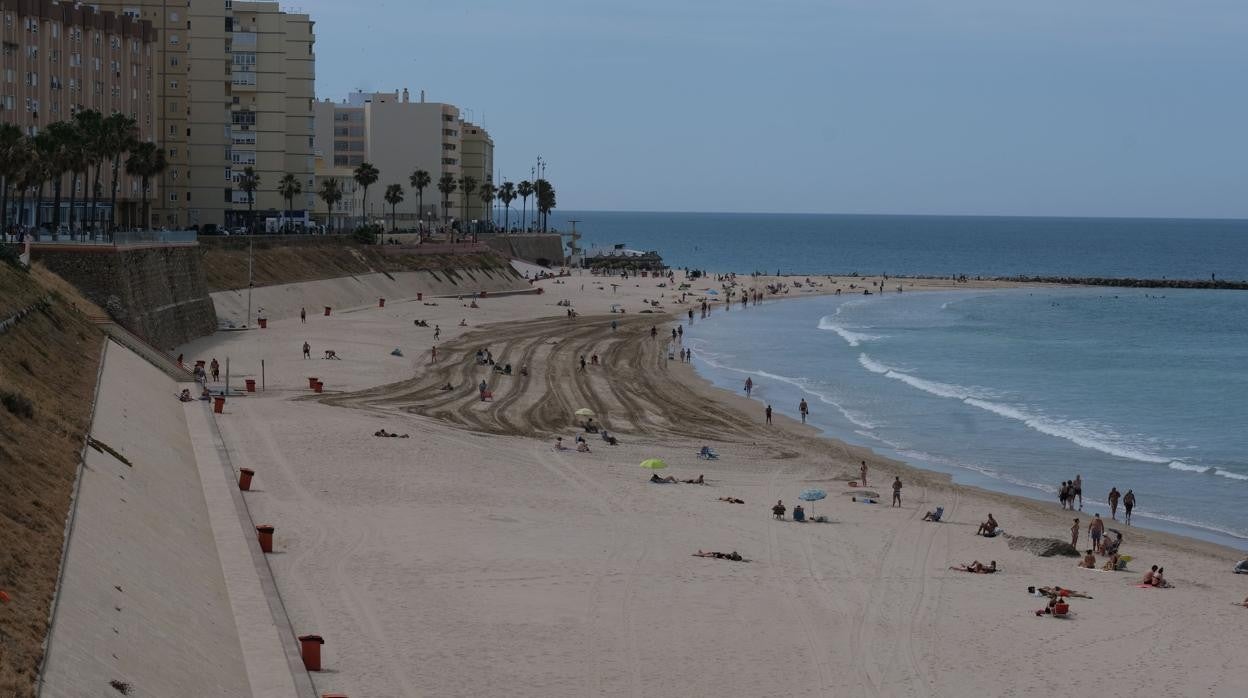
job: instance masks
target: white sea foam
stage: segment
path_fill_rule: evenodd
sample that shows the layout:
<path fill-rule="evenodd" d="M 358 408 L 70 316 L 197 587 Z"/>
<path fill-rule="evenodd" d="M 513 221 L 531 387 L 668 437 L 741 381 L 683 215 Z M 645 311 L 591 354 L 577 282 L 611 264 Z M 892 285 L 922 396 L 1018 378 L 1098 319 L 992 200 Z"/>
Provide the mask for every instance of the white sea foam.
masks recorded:
<path fill-rule="evenodd" d="M 1178 461 L 1171 461 L 1169 464 L 1169 468 L 1180 471 L 1200 473 L 1206 473 L 1211 470 L 1211 466 L 1202 466 L 1192 465 Z"/>
<path fill-rule="evenodd" d="M 1248 481 L 1248 475 L 1227 471 L 1219 468 L 1215 470 L 1215 474 L 1226 478 L 1243 481 Z"/>
<path fill-rule="evenodd" d="M 990 397 L 986 391 L 962 386 L 923 379 L 901 371 L 871 359 L 866 353 L 859 355 L 859 363 L 868 370 L 905 383 L 920 390 L 942 397 L 964 400 L 971 398 L 983 398 Z"/>
<path fill-rule="evenodd" d="M 847 328 L 832 321 L 832 315 L 822 317 L 818 324 L 819 329 L 832 331 L 839 335 L 851 347 L 857 347 L 863 342 L 867 342 L 882 339 L 882 336 L 869 334 L 852 330 Z"/>

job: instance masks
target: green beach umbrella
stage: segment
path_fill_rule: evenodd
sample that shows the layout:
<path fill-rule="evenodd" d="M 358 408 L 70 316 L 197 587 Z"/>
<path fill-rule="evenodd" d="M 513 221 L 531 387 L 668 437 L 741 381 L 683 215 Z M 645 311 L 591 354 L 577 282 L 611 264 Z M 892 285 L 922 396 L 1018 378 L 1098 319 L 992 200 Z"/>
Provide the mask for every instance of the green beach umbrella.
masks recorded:
<path fill-rule="evenodd" d="M 640 467 L 653 470 L 658 470 L 667 468 L 667 464 L 663 460 L 654 458 L 644 460 L 640 463 Z"/>
<path fill-rule="evenodd" d="M 574 412 L 575 415 L 581 417 L 594 417 L 594 412 L 587 408 L 580 408 Z"/>

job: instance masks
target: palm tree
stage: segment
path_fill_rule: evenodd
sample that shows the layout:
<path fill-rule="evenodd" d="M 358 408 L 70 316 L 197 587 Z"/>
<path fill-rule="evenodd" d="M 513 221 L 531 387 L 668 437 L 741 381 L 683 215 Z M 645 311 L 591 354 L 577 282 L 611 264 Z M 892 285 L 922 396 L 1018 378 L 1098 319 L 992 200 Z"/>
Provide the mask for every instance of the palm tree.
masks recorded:
<path fill-rule="evenodd" d="M 461 197 L 461 233 L 466 232 L 467 214 L 466 209 L 469 197 L 477 190 L 478 183 L 475 177 L 469 175 L 465 175 L 459 179 L 459 186 L 463 193 Z"/>
<path fill-rule="evenodd" d="M 9 191 L 14 181 L 19 177 L 24 166 L 21 157 L 24 146 L 24 139 L 21 129 L 14 124 L 0 124 L 0 235 L 8 229 L 8 213 Z"/>
<path fill-rule="evenodd" d="M 251 166 L 246 166 L 239 178 L 239 188 L 248 195 L 249 227 L 249 234 L 254 235 L 255 231 L 254 203 L 255 199 L 255 193 L 259 188 L 261 184 L 261 175 Z"/>
<path fill-rule="evenodd" d="M 384 200 L 391 205 L 392 211 L 392 232 L 397 231 L 396 214 L 397 205 L 404 200 L 404 193 L 400 184 L 395 183 L 387 186 L 384 195 Z"/>
<path fill-rule="evenodd" d="M 286 173 L 279 182 L 278 188 L 278 192 L 287 203 L 287 213 L 293 211 L 293 201 L 295 197 L 302 193 L 302 185 L 293 173 Z M 284 216 L 287 232 L 289 232 L 289 218 Z"/>
<path fill-rule="evenodd" d="M 556 202 L 555 191 L 552 185 L 545 179 L 538 179 L 535 183 L 535 206 L 539 213 L 542 232 L 546 232 L 549 212 L 556 207 Z"/>
<path fill-rule="evenodd" d="M 327 209 L 327 220 L 331 232 L 334 228 L 333 211 L 336 204 L 342 199 L 343 195 L 341 184 L 339 180 L 335 178 L 330 178 L 323 181 L 320 189 L 317 195 L 326 203 Z"/>
<path fill-rule="evenodd" d="M 362 213 L 365 226 L 368 221 L 367 196 L 369 186 L 376 182 L 379 177 L 379 170 L 369 162 L 364 162 L 357 166 L 354 172 L 354 178 L 357 184 L 363 188 Z"/>
<path fill-rule="evenodd" d="M 480 187 L 479 196 L 483 204 L 483 209 L 488 221 L 488 229 L 492 230 L 494 226 L 493 201 L 495 201 L 497 190 L 489 179 Z"/>
<path fill-rule="evenodd" d="M 100 189 L 100 177 L 103 160 L 108 157 L 105 139 L 106 135 L 104 118 L 98 110 L 82 110 L 74 114 L 74 121 L 84 141 L 84 152 L 87 168 L 94 168 L 94 177 L 90 186 L 92 201 L 89 215 L 83 215 L 84 228 L 89 224 L 93 227 L 97 218 L 96 214 Z M 86 207 L 84 195 L 84 209 Z"/>
<path fill-rule="evenodd" d="M 20 214 L 24 214 L 27 195 L 31 190 L 42 183 L 44 165 L 41 160 L 32 138 L 23 138 L 17 151 L 16 161 L 17 165 L 17 173 L 14 179 L 20 191 L 18 210 Z M 36 201 L 35 221 L 37 221 L 37 199 Z"/>
<path fill-rule="evenodd" d="M 443 197 L 444 225 L 449 223 L 449 217 L 450 195 L 457 189 L 457 185 L 454 176 L 449 173 L 445 173 L 440 178 L 437 185 L 438 190 L 442 193 Z"/>
<path fill-rule="evenodd" d="M 116 202 L 119 183 L 119 175 L 122 153 L 132 153 L 139 144 L 139 135 L 137 121 L 121 112 L 106 117 L 103 122 L 104 141 L 103 139 L 104 155 L 112 160 L 112 171 L 109 222 L 109 229 L 114 228 L 116 221 Z M 160 174 L 166 167 L 161 167 L 160 171 L 155 172 L 152 176 Z M 164 163 L 164 154 L 162 150 L 160 158 Z M 146 217 L 144 223 L 145 227 L 150 223 Z"/>
<path fill-rule="evenodd" d="M 510 204 L 517 196 L 516 189 L 514 183 L 505 180 L 498 192 L 498 199 L 504 204 L 504 224 L 503 229 L 505 234 L 509 229 L 509 208 Z"/>
<path fill-rule="evenodd" d="M 80 178 L 86 179 L 87 172 L 90 160 L 90 146 L 87 135 L 76 122 L 59 122 L 68 125 L 62 145 L 61 156 L 67 172 L 71 175 L 68 208 L 68 226 L 72 234 L 75 224 L 75 212 L 76 194 Z"/>
<path fill-rule="evenodd" d="M 516 193 L 522 198 L 523 210 L 522 229 L 527 230 L 527 198 L 534 194 L 534 188 L 531 182 L 525 180 L 520 182 L 516 189 Z"/>
<path fill-rule="evenodd" d="M 164 151 L 151 142 L 142 142 L 130 149 L 130 154 L 126 161 L 126 173 L 141 178 L 142 194 L 142 218 L 145 229 L 150 225 L 150 219 L 148 205 L 148 197 L 150 189 L 150 179 L 162 173 L 168 166 Z"/>
<path fill-rule="evenodd" d="M 64 154 L 67 144 L 71 137 L 72 128 L 64 122 L 54 122 L 35 136 L 35 144 L 45 165 L 43 181 L 51 181 L 53 190 L 52 223 L 52 232 L 54 239 L 59 231 L 63 176 L 67 169 Z M 42 181 L 40 187 L 40 198 L 42 198 Z"/>
<path fill-rule="evenodd" d="M 409 183 L 413 189 L 417 192 L 418 198 L 418 223 L 422 222 L 424 217 L 423 204 L 423 189 L 430 185 L 432 181 L 429 173 L 422 169 L 417 169 L 409 176 Z"/>

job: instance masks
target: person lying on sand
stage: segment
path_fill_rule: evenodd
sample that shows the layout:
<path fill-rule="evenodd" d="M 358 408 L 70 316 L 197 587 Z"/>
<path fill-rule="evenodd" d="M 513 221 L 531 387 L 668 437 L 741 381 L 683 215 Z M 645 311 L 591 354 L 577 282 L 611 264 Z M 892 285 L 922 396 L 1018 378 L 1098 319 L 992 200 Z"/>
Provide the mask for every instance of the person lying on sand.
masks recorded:
<path fill-rule="evenodd" d="M 602 440 L 606 442 L 610 445 L 614 446 L 618 444 L 618 439 L 608 433 L 606 429 L 601 430 L 601 436 Z"/>
<path fill-rule="evenodd" d="M 998 528 L 998 524 L 992 514 L 989 512 L 987 520 L 979 525 L 976 535 L 991 535 Z"/>
<path fill-rule="evenodd" d="M 1232 605 L 1242 606 L 1243 607 L 1248 608 L 1248 597 L 1246 597 L 1243 603 L 1233 603 Z"/>
<path fill-rule="evenodd" d="M 1081 561 L 1077 566 L 1081 568 L 1092 569 L 1096 569 L 1096 559 L 1091 548 L 1085 551 L 1085 555 Z"/>
<path fill-rule="evenodd" d="M 452 391 L 454 390 L 454 386 L 449 382 L 448 383 L 441 387 L 440 390 L 445 392 L 448 391 Z"/>
<path fill-rule="evenodd" d="M 376 437 L 403 438 L 410 438 L 409 435 L 405 434 L 400 435 L 400 434 L 388 432 L 384 428 L 379 430 L 374 433 L 375 438 Z"/>
<path fill-rule="evenodd" d="M 580 440 L 577 444 L 577 451 L 583 453 L 591 453 L 590 449 L 586 441 Z"/>
<path fill-rule="evenodd" d="M 731 553 L 726 553 L 709 551 L 705 552 L 700 549 L 694 556 L 729 560 L 736 561 L 747 561 L 740 554 L 735 551 Z"/>
<path fill-rule="evenodd" d="M 183 389 L 180 394 L 178 398 L 181 402 L 189 402 L 194 401 L 189 389 Z"/>
<path fill-rule="evenodd" d="M 464 327 L 468 326 L 468 323 L 466 322 L 466 318 L 462 318 L 459 324 L 460 327 Z"/>
<path fill-rule="evenodd" d="M 337 355 L 335 350 L 327 349 L 324 353 L 323 359 L 332 360 L 341 360 L 341 358 Z"/>
<path fill-rule="evenodd" d="M 877 499 L 866 497 L 860 498 L 855 496 L 851 497 L 851 501 L 856 502 L 872 504 L 878 503 Z"/>
<path fill-rule="evenodd" d="M 650 479 L 650 482 L 658 484 L 678 484 L 678 480 L 672 476 L 664 477 L 660 477 L 657 473 L 653 473 Z"/>
<path fill-rule="evenodd" d="M 996 572 L 997 568 L 995 560 L 988 565 L 984 565 L 978 561 L 971 562 L 973 563 L 953 566 L 948 569 L 952 570 L 981 574 L 991 574 Z"/>
<path fill-rule="evenodd" d="M 562 437 L 557 437 L 556 442 L 554 449 L 557 451 L 563 451 L 568 450 L 566 446 L 563 443 Z"/>
<path fill-rule="evenodd" d="M 690 479 L 682 481 L 686 484 L 694 484 L 705 485 L 704 475 L 700 474 L 696 479 Z"/>
<path fill-rule="evenodd" d="M 1089 594 L 1068 589 L 1058 586 L 1052 587 L 1042 587 L 1038 590 L 1041 594 L 1052 597 L 1068 597 L 1093 599 Z"/>
<path fill-rule="evenodd" d="M 736 498 L 730 497 L 719 497 L 716 501 L 730 502 L 728 503 L 745 504 L 744 500 Z"/>

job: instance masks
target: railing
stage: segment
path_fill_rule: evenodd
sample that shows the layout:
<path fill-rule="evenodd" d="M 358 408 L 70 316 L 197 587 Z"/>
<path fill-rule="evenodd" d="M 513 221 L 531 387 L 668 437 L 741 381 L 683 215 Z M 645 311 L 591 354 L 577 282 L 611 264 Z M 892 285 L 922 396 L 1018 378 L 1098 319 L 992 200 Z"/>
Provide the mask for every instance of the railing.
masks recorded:
<path fill-rule="evenodd" d="M 173 244 L 190 245 L 197 244 L 197 232 L 193 230 L 142 230 L 138 231 L 117 231 L 111 234 L 103 233 L 65 233 L 54 235 L 46 232 L 29 234 L 27 238 L 32 244 L 77 246 L 86 245 L 111 246 L 123 246 L 153 244 Z M 0 234 L 0 242 L 18 242 L 17 236 Z"/>

